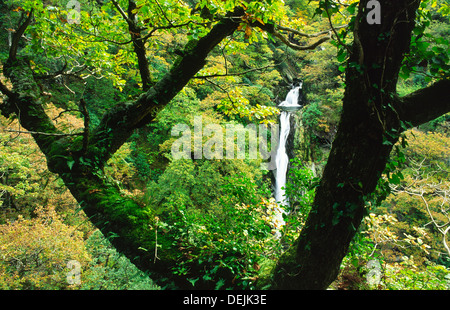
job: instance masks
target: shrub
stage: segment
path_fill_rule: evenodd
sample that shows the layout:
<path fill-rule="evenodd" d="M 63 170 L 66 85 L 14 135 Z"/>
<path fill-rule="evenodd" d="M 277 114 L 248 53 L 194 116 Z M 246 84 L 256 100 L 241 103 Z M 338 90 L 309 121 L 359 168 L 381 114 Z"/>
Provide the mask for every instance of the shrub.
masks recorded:
<path fill-rule="evenodd" d="M 35 212 L 37 217 L 33 219 L 26 219 L 21 216 L 15 221 L 0 226 L 0 288 L 5 289 L 70 289 L 75 287 L 67 282 L 67 276 L 70 271 L 67 266 L 68 261 L 75 260 L 79 262 L 81 266 L 85 266 L 91 259 L 85 247 L 81 232 L 65 224 L 52 208 L 45 209 L 38 206 Z"/>
<path fill-rule="evenodd" d="M 96 230 L 86 241 L 86 247 L 92 258 L 83 274 L 83 281 L 79 289 L 100 290 L 152 290 L 159 289 L 148 276 L 134 265 L 124 256 L 116 251 L 109 241 L 102 235 L 100 231 Z"/>

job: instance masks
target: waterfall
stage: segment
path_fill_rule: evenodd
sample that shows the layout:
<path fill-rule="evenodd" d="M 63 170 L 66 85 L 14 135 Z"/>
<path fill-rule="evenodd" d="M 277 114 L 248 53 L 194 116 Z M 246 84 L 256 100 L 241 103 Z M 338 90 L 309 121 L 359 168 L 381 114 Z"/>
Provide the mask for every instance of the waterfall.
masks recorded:
<path fill-rule="evenodd" d="M 275 210 L 274 218 L 279 227 L 284 225 L 283 215 L 285 211 L 282 206 L 289 204 L 285 196 L 285 192 L 284 188 L 286 184 L 287 171 L 289 160 L 286 148 L 286 145 L 290 130 L 290 119 L 292 111 L 299 110 L 302 106 L 298 104 L 299 94 L 303 84 L 300 82 L 296 85 L 294 85 L 287 95 L 285 100 L 279 104 L 280 109 L 282 110 L 280 116 L 280 133 L 278 145 L 275 162 L 276 162 L 276 168 L 274 172 L 275 176 L 275 186 L 274 195 L 278 206 Z"/>
<path fill-rule="evenodd" d="M 290 120 L 291 112 L 287 111 L 282 111 L 280 117 L 280 133 L 279 142 L 276 155 L 275 186 L 275 191 L 274 195 L 277 203 L 282 203 L 286 201 L 284 196 L 285 192 L 283 188 L 286 182 L 286 176 L 289 159 L 286 150 L 286 145 L 287 139 L 289 135 L 290 129 Z"/>

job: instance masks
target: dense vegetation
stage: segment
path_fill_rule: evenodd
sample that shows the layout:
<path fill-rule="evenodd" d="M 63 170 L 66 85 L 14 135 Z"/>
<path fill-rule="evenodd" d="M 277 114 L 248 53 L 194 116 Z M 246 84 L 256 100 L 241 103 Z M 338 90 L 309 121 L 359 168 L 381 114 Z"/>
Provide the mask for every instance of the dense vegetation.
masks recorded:
<path fill-rule="evenodd" d="M 79 1 L 81 11 L 71 10 L 64 1 L 0 0 L 0 47 L 2 99 L 0 107 L 0 289 L 142 289 L 189 288 L 241 289 L 270 288 L 272 275 L 280 258 L 293 250 L 308 217 L 339 126 L 349 70 L 364 70 L 350 61 L 348 46 L 353 39 L 352 27 L 359 1 L 163 1 Z M 340 273 L 330 287 L 334 289 L 450 289 L 450 117 L 448 113 L 418 126 L 410 126 L 395 139 L 382 141 L 393 148 L 375 191 L 363 197 L 366 213 L 340 266 Z M 173 158 L 172 147 L 177 138 L 171 130 L 179 123 L 194 127 L 194 116 L 201 115 L 203 124 L 234 125 L 244 132 L 248 124 L 277 123 L 277 104 L 283 100 L 293 80 L 298 78 L 304 81 L 303 109 L 296 116 L 298 120 L 286 192 L 291 202 L 284 227 L 279 227 L 272 217 L 276 203 L 272 197 L 272 171 L 261 170 L 262 159 Z M 411 49 L 403 60 L 396 91 L 405 95 L 449 77 L 449 1 L 429 0 L 421 3 L 410 43 Z M 183 73 L 184 60 L 199 68 L 178 91 L 167 90 L 168 103 L 161 95 L 149 118 L 145 116 L 131 125 L 116 115 L 126 115 L 144 95 L 153 96 L 173 72 Z M 185 60 L 221 22 L 223 16 L 239 17 L 235 30 L 207 51 L 205 63 L 196 64 L 197 58 Z M 46 114 L 52 126 L 42 117 L 33 131 L 26 126 L 42 116 L 37 108 L 32 114 L 22 106 L 16 110 L 10 89 L 28 94 Z M 78 262 L 81 272 L 79 282 L 67 277 L 73 270 L 72 261 Z M 131 239 L 139 246 L 139 257 L 131 257 L 134 249 L 123 241 Z M 171 276 L 168 280 L 150 269 L 153 264 Z M 70 140 L 70 148 L 61 150 L 57 147 Z M 126 133 L 108 126 L 116 122 Z M 111 140 L 102 130 L 113 128 Z M 10 64 L 14 57 L 22 71 Z M 208 136 L 204 136 L 201 147 L 208 145 Z M 239 5 L 245 9 L 244 13 L 233 9 Z M 101 215 L 96 218 L 91 213 L 93 209 Z M 281 237 L 274 235 L 280 229 Z"/>

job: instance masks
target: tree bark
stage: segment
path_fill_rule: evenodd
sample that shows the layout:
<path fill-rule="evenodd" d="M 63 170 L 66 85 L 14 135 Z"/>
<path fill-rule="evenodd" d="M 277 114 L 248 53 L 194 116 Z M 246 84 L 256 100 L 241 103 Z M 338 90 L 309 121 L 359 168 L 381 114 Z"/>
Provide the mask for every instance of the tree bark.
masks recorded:
<path fill-rule="evenodd" d="M 157 246 L 162 244 L 171 245 L 174 241 L 171 236 L 158 235 L 157 242 L 155 221 L 151 211 L 151 206 L 142 206 L 130 198 L 124 197 L 116 186 L 108 183 L 103 176 L 102 168 L 106 162 L 130 136 L 134 130 L 150 122 L 162 108 L 170 102 L 176 95 L 203 66 L 210 51 L 238 28 L 243 12 L 243 8 L 236 8 L 215 25 L 208 34 L 196 41 L 189 42 L 185 48 L 183 56 L 173 66 L 168 74 L 151 88 L 140 96 L 136 101 L 119 104 L 106 113 L 98 126 L 90 133 L 88 141 L 83 141 L 84 134 L 74 138 L 58 131 L 44 109 L 41 101 L 39 88 L 33 78 L 29 63 L 17 57 L 15 51 L 4 66 L 5 76 L 9 78 L 13 86 L 12 91 L 0 82 L 0 90 L 9 97 L 0 107 L 0 112 L 5 115 L 16 114 L 22 126 L 30 132 L 46 157 L 49 170 L 59 175 L 95 226 L 109 239 L 118 251 L 123 253 L 141 270 L 149 271 L 152 278 L 162 286 L 181 288 L 186 281 L 173 276 L 171 268 L 180 253 L 169 252 L 165 250 L 174 246 L 166 246 L 164 251 L 159 251 L 155 260 Z M 23 25 L 24 31 L 29 23 L 28 19 Z"/>
<path fill-rule="evenodd" d="M 134 129 L 141 127 L 151 121 L 161 109 L 165 107 L 183 88 L 189 81 L 205 64 L 206 58 L 210 51 L 226 37 L 232 34 L 238 27 L 243 11 L 241 8 L 237 8 L 231 12 L 212 28 L 209 33 L 197 41 L 190 41 L 186 46 L 182 56 L 179 60 L 165 76 L 151 88 L 140 96 L 136 101 L 120 104 L 106 114 L 101 121 L 98 127 L 94 131 L 91 138 L 91 143 L 97 147 L 92 148 L 93 153 L 89 154 L 89 157 L 95 158 L 100 168 L 131 135 Z"/>
<path fill-rule="evenodd" d="M 337 278 L 342 260 L 346 254 L 350 243 L 366 213 L 365 200 L 373 192 L 389 158 L 390 152 L 406 124 L 417 125 L 430 120 L 450 110 L 448 95 L 449 80 L 445 80 L 403 98 L 398 98 L 395 91 L 400 68 L 404 55 L 408 51 L 416 12 L 420 4 L 419 0 L 381 1 L 382 18 L 380 25 L 369 25 L 366 20 L 366 7 L 368 0 L 360 1 L 354 28 L 354 41 L 348 63 L 346 74 L 346 87 L 340 124 L 309 216 L 300 236 L 293 247 L 285 253 L 274 270 L 273 279 L 273 289 L 325 289 Z"/>
<path fill-rule="evenodd" d="M 373 192 L 394 144 L 403 128 L 402 123 L 421 124 L 450 110 L 446 89 L 450 86 L 448 80 L 441 81 L 426 89 L 401 98 L 395 94 L 398 71 L 404 54 L 408 49 L 416 11 L 420 0 L 382 1 L 382 25 L 368 25 L 365 21 L 365 8 L 367 0 L 360 3 L 354 31 L 355 38 L 346 73 L 346 88 L 340 125 L 316 197 L 313 208 L 301 235 L 294 246 L 281 258 L 273 277 L 273 287 L 280 289 L 324 289 L 334 280 L 339 270 L 340 264 L 365 213 L 364 203 L 366 196 Z M 204 65 L 208 53 L 225 38 L 237 29 L 244 10 L 238 8 L 213 27 L 206 36 L 187 45 L 184 54 L 165 77 L 142 94 L 136 101 L 119 104 L 105 115 L 97 128 L 90 132 L 88 141 L 83 141 L 83 137 L 62 136 L 45 113 L 41 103 L 39 88 L 33 79 L 29 65 L 17 57 L 16 51 L 12 51 L 4 71 L 14 87 L 11 91 L 0 82 L 0 89 L 9 99 L 0 105 L 0 110 L 5 116 L 15 112 L 23 127 L 30 131 L 47 159 L 49 170 L 60 175 L 71 192 L 95 225 L 110 239 L 114 246 L 140 268 L 151 272 L 151 277 L 163 285 L 168 284 L 167 279 L 171 277 L 170 267 L 179 254 L 160 250 L 155 261 L 157 245 L 174 241 L 160 233 L 156 242 L 157 230 L 150 207 L 142 206 L 131 199 L 122 196 L 117 188 L 107 182 L 102 176 L 103 165 L 130 136 L 133 130 L 146 124 L 173 98 Z M 22 24 L 24 32 L 28 24 Z"/>
<path fill-rule="evenodd" d="M 138 67 L 140 74 L 142 83 L 142 87 L 145 92 L 150 88 L 151 84 L 151 78 L 145 45 L 146 41 L 141 34 L 141 30 L 137 24 L 137 16 L 134 10 L 138 8 L 134 0 L 128 0 L 128 6 L 127 13 L 121 8 L 117 1 L 112 1 L 113 4 L 125 20 L 127 22 L 129 31 L 133 44 L 133 48 L 137 58 L 138 63 Z"/>

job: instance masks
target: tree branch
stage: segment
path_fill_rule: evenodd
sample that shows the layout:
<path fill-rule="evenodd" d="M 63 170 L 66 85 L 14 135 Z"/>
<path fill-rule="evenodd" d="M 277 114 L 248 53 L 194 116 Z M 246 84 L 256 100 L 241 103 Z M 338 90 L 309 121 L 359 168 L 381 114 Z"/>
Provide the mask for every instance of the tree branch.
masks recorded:
<path fill-rule="evenodd" d="M 155 2 L 156 2 L 159 9 L 160 9 L 161 13 L 167 21 L 169 24 L 169 25 L 173 26 L 171 21 L 170 20 L 167 16 L 164 10 L 161 6 L 159 2 L 157 1 L 159 0 L 155 0 Z"/>
<path fill-rule="evenodd" d="M 233 73 L 217 74 L 207 75 L 195 76 L 192 78 L 199 79 L 206 79 L 215 77 L 219 77 L 236 76 L 243 75 L 252 72 L 257 71 L 261 71 L 265 69 L 278 66 L 280 64 L 274 64 L 272 65 L 268 65 L 263 67 L 255 68 L 247 70 L 240 72 Z"/>
<path fill-rule="evenodd" d="M 143 86 L 143 90 L 145 91 L 149 89 L 151 84 L 151 77 L 149 69 L 149 64 L 147 59 L 145 46 L 146 40 L 141 37 L 141 32 L 144 28 L 139 28 L 137 24 L 137 20 L 135 11 L 136 7 L 136 3 L 132 0 L 128 0 L 128 4 L 127 13 L 123 10 L 117 1 L 113 0 L 112 1 L 113 4 L 127 23 L 129 32 L 133 43 L 133 47 L 138 61 L 138 66 Z"/>
<path fill-rule="evenodd" d="M 299 45 L 292 42 L 276 30 L 279 29 L 291 32 L 302 36 L 309 37 L 317 37 L 324 34 L 330 33 L 330 31 L 325 31 L 309 35 L 306 34 L 287 27 L 275 26 L 273 24 L 267 23 L 264 24 L 258 21 L 255 21 L 250 24 L 254 27 L 258 27 L 263 30 L 277 38 L 283 43 L 289 47 L 293 49 L 302 51 L 303 50 L 312 50 L 321 44 L 331 39 L 330 35 L 326 36 L 319 39 L 315 42 L 311 44 L 304 46 Z"/>
<path fill-rule="evenodd" d="M 138 27 L 137 21 L 137 17 L 135 11 L 137 7 L 135 2 L 133 0 L 129 0 L 128 4 L 129 3 L 127 11 L 128 13 L 128 19 L 127 19 L 129 31 L 133 42 L 134 51 L 137 57 L 139 70 L 142 82 L 142 87 L 144 91 L 148 90 L 152 84 L 148 60 L 147 58 L 145 45 L 146 41 L 142 39 L 141 32 L 143 29 Z"/>
<path fill-rule="evenodd" d="M 416 91 L 403 97 L 397 99 L 396 108 L 401 120 L 414 126 L 417 126 L 432 120 L 446 113 L 450 112 L 450 100 L 449 95 L 450 83 L 450 79 L 444 79 L 435 83 L 430 86 Z"/>
<path fill-rule="evenodd" d="M 12 91 L 8 89 L 6 85 L 3 84 L 1 80 L 0 82 L 0 91 L 5 95 L 9 97 L 13 97 L 14 95 L 14 93 Z"/>
<path fill-rule="evenodd" d="M 4 129 L 4 131 L 8 132 L 19 133 L 36 135 L 51 136 L 60 137 L 73 136 L 77 136 L 85 134 L 83 133 L 52 133 L 42 132 L 30 131 L 26 131 L 10 129 Z"/>
<path fill-rule="evenodd" d="M 333 30 L 331 29 L 326 30 L 311 34 L 301 32 L 295 29 L 278 25 L 275 27 L 280 30 L 287 31 L 298 35 L 301 36 L 309 38 L 318 37 L 318 36 L 327 34 L 331 32 Z M 335 27 L 334 28 L 335 30 L 340 29 L 348 27 L 348 24 L 347 24 Z"/>
<path fill-rule="evenodd" d="M 80 102 L 81 111 L 83 115 L 84 119 L 83 141 L 82 153 L 84 154 L 87 152 L 89 141 L 89 131 L 90 117 L 87 108 L 86 103 L 84 99 L 81 99 Z"/>
<path fill-rule="evenodd" d="M 15 61 L 17 53 L 19 42 L 26 29 L 29 25 L 31 22 L 33 14 L 33 9 L 29 12 L 25 14 L 28 14 L 27 18 L 24 23 L 20 25 L 18 29 L 13 36 L 12 41 L 12 43 L 9 52 L 9 61 Z"/>
<path fill-rule="evenodd" d="M 97 158 L 100 168 L 110 157 L 129 137 L 132 133 L 134 129 L 141 127 L 149 122 L 155 117 L 157 112 L 170 102 L 176 95 L 203 66 L 210 51 L 226 37 L 230 35 L 238 28 L 243 12 L 242 8 L 237 8 L 232 12 L 228 13 L 227 16 L 214 26 L 209 33 L 197 41 L 190 41 L 186 46 L 182 57 L 177 60 L 169 72 L 157 83 L 135 101 L 119 104 L 104 116 L 99 125 L 93 132 L 90 138 L 90 144 L 95 150 L 95 154 L 91 154 L 93 158 Z"/>
<path fill-rule="evenodd" d="M 414 188 L 414 186 L 401 186 L 404 188 L 398 189 L 395 187 L 391 186 L 392 191 L 396 193 L 405 193 L 411 196 L 415 196 L 420 198 L 424 204 L 429 217 L 432 223 L 437 230 L 441 233 L 442 237 L 442 243 L 450 257 L 450 248 L 446 240 L 447 233 L 450 231 L 450 218 L 447 213 L 447 211 L 442 209 L 442 206 L 447 203 L 447 197 L 448 193 L 446 189 L 440 188 L 440 184 L 429 184 L 427 179 L 423 179 L 427 181 L 426 185 L 418 188 Z M 436 195 L 442 199 L 441 210 L 442 213 L 440 213 L 441 217 L 446 217 L 448 221 L 444 221 L 443 224 L 440 224 L 433 214 L 429 203 L 425 197 L 425 194 L 428 187 L 436 191 L 443 193 Z M 421 164 L 417 169 L 417 171 L 421 168 Z M 435 200 L 435 194 L 433 194 L 433 200 Z"/>
<path fill-rule="evenodd" d="M 117 1 L 113 0 L 111 1 L 116 8 L 120 14 L 125 20 L 126 21 L 128 22 L 126 23 L 132 23 L 132 22 L 129 18 L 125 12 L 122 8 Z"/>
<path fill-rule="evenodd" d="M 333 25 L 331 20 L 331 16 L 328 10 L 328 8 L 325 9 L 329 23 L 330 26 L 332 30 L 336 37 L 336 39 L 340 45 L 344 47 L 349 52 L 347 53 L 351 53 L 351 51 L 349 47 L 345 44 L 343 43 L 338 34 L 335 27 Z M 328 2 L 330 1 L 326 0 L 327 6 L 329 6 Z"/>
<path fill-rule="evenodd" d="M 37 79 L 51 79 L 64 74 L 65 69 L 66 71 L 67 66 L 67 62 L 66 60 L 62 68 L 63 69 L 58 70 L 55 72 L 51 74 L 43 75 L 34 75 L 34 78 Z"/>
<path fill-rule="evenodd" d="M 34 80 L 31 68 L 28 63 L 19 58 L 12 62 L 10 58 L 5 67 L 5 76 L 10 79 L 15 93 L 8 97 L 7 104 L 7 108 L 0 111 L 6 116 L 12 113 L 16 114 L 21 125 L 27 131 L 14 131 L 21 133 L 31 134 L 41 150 L 45 155 L 47 159 L 47 164 L 50 171 L 60 173 L 63 171 L 62 167 L 67 167 L 62 159 L 69 157 L 70 150 L 60 146 L 67 142 L 67 136 L 74 136 L 80 134 L 71 134 L 63 133 L 57 129 L 52 121 L 47 114 L 39 98 L 41 96 L 39 87 Z"/>
<path fill-rule="evenodd" d="M 291 48 L 295 50 L 300 50 L 298 51 L 307 50 L 312 50 L 316 48 L 316 47 L 329 40 L 330 40 L 331 37 L 325 37 L 321 38 L 315 42 L 309 45 L 305 46 L 301 46 L 291 42 L 286 38 L 279 33 L 277 32 L 275 32 L 271 34 L 273 35 L 279 39 L 286 45 Z"/>

